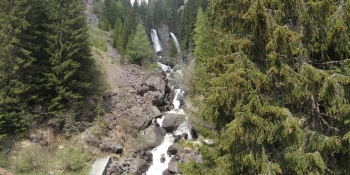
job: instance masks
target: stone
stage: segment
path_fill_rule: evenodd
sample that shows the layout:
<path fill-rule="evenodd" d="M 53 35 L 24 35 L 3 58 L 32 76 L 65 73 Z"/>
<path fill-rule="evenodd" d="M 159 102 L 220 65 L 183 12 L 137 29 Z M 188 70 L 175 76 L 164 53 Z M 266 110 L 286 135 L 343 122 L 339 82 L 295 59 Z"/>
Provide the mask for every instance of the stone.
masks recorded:
<path fill-rule="evenodd" d="M 146 129 L 145 135 L 147 144 L 150 148 L 153 147 L 159 146 L 159 145 L 163 139 L 166 133 L 166 131 L 165 129 L 160 127 L 156 127 L 155 125 L 152 125 Z"/>
<path fill-rule="evenodd" d="M 86 143 L 90 145 L 95 147 L 99 147 L 99 146 L 102 142 L 100 137 L 98 135 L 94 135 L 91 131 L 91 128 L 90 128 L 86 130 L 84 136 Z"/>
<path fill-rule="evenodd" d="M 121 154 L 123 152 L 123 148 L 120 144 L 116 143 L 113 143 L 108 141 L 104 141 L 99 145 L 99 149 L 102 151 L 110 152 L 118 154 Z"/>
<path fill-rule="evenodd" d="M 175 161 L 170 161 L 168 165 L 168 171 L 171 173 L 177 173 L 179 171 L 177 162 Z"/>
<path fill-rule="evenodd" d="M 135 129 L 142 130 L 148 127 L 151 123 L 153 119 L 153 118 L 161 116 L 161 112 L 159 110 L 156 106 L 147 105 L 145 106 L 140 107 L 138 106 L 134 106 L 131 108 L 123 112 L 120 116 L 120 118 L 128 118 L 132 123 Z"/>
<path fill-rule="evenodd" d="M 148 162 L 141 158 L 136 158 L 130 165 L 130 173 L 133 175 L 139 175 L 145 172 L 146 172 L 150 165 Z"/>
<path fill-rule="evenodd" d="M 175 143 L 179 143 L 182 137 L 181 135 L 177 135 L 173 134 L 174 140 Z"/>
<path fill-rule="evenodd" d="M 163 77 L 160 77 L 152 76 L 148 78 L 145 82 L 148 87 L 150 91 L 158 91 L 164 93 L 165 91 L 166 86 L 167 82 Z"/>
<path fill-rule="evenodd" d="M 160 159 L 160 162 L 163 163 L 167 160 L 166 159 L 163 155 Z"/>
<path fill-rule="evenodd" d="M 174 155 L 178 153 L 179 151 L 179 149 L 174 145 L 172 145 L 168 147 L 167 152 L 168 156 L 171 157 L 169 156 Z"/>
<path fill-rule="evenodd" d="M 161 127 L 162 127 L 168 132 L 174 131 L 177 127 L 181 125 L 186 119 L 184 115 L 177 114 L 171 113 L 166 113 L 162 124 Z"/>
<path fill-rule="evenodd" d="M 186 133 L 181 134 L 181 136 L 185 139 L 186 141 L 188 137 L 188 134 Z"/>

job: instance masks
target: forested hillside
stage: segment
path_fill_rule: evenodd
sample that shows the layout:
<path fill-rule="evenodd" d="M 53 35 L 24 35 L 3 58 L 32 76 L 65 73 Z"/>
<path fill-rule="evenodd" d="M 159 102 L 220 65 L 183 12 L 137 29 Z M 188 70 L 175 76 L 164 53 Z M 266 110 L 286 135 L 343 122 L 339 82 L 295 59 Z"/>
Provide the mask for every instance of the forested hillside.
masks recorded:
<path fill-rule="evenodd" d="M 84 3 L 88 1 L 72 0 L 0 0 L 0 142 L 4 135 L 15 135 L 28 134 L 30 128 L 44 124 L 63 132 L 66 120 L 78 134 L 90 126 L 94 118 L 97 124 L 94 135 L 111 137 L 96 143 L 100 150 L 102 143 L 115 144 L 109 139 L 114 138 L 126 148 L 124 157 L 133 156 L 139 158 L 141 154 L 147 154 L 156 144 L 142 151 L 130 147 L 143 144 L 145 136 L 138 133 L 148 133 L 160 128 L 155 118 L 167 109 L 165 91 L 169 94 L 175 89 L 167 87 L 168 80 L 175 81 L 176 77 L 165 78 L 165 73 L 153 74 L 149 73 L 158 70 L 155 62 L 171 58 L 168 65 L 187 66 L 185 76 L 181 72 L 181 86 L 186 86 L 186 78 L 190 79 L 189 101 L 192 122 L 202 138 L 191 143 L 182 141 L 176 146 L 190 147 L 195 154 L 203 156 L 203 161 L 191 161 L 186 164 L 181 164 L 178 172 L 191 175 L 206 174 L 230 175 L 235 174 L 348 174 L 350 154 L 350 3 L 346 0 L 335 1 L 325 0 L 291 0 L 287 1 L 265 0 L 150 0 L 131 3 L 127 0 L 116 0 L 92 1 L 93 11 L 99 21 L 96 27 L 87 25 Z M 115 70 L 117 77 L 110 77 L 118 87 L 111 87 L 114 91 L 105 96 L 98 66 L 93 59 L 93 54 L 106 64 L 105 55 L 112 54 L 120 60 L 119 64 L 131 70 Z M 166 33 L 161 38 L 169 48 L 168 53 L 160 54 L 152 49 L 151 30 Z M 74 164 L 68 166 L 69 171 L 76 172 L 86 166 L 87 156 L 74 147 L 69 152 L 57 151 L 57 155 L 83 155 L 76 159 L 82 166 L 75 169 Z M 139 120 L 148 119 L 135 129 L 128 118 L 136 112 Z M 102 100 L 111 102 L 109 114 L 100 119 L 104 112 L 100 104 Z M 163 89 L 154 90 L 156 86 L 145 87 L 152 80 L 162 82 Z M 177 36 L 182 50 L 176 47 L 171 35 Z M 22 167 L 23 172 L 34 172 L 35 167 L 29 170 Z M 210 138 L 214 143 L 205 142 L 203 138 Z M 107 63 L 112 65 L 117 58 L 113 58 Z M 190 58 L 194 60 L 191 64 L 185 60 Z M 136 174 L 142 171 L 134 168 Z M 128 158 L 126 165 L 132 164 Z M 152 160 L 147 159 L 146 166 Z M 94 32 L 101 34 L 93 36 Z M 158 91 L 163 91 L 156 97 Z M 2 154 L 0 144 L 0 159 Z"/>
<path fill-rule="evenodd" d="M 191 94 L 194 103 L 198 107 L 197 117 L 213 125 L 212 130 L 200 122 L 202 133 L 214 139 L 216 144 L 202 147 L 201 152 L 204 157 L 204 164 L 193 163 L 183 167 L 184 174 L 347 174 L 350 157 L 349 145 L 350 141 L 349 116 L 350 103 L 349 88 L 350 76 L 349 72 L 350 6 L 349 1 L 330 1 L 326 0 L 312 1 L 307 0 L 293 1 L 243 1 L 211 0 L 207 10 L 199 9 L 194 32 L 196 65 Z"/>
<path fill-rule="evenodd" d="M 87 31 L 88 31 L 87 24 L 85 18 L 83 2 L 79 0 L 62 1 L 60 0 L 37 0 L 33 1 L 21 0 L 1 0 L 0 5 L 0 84 L 0 134 L 11 134 L 15 132 L 20 133 L 37 124 L 43 121 L 48 121 L 55 125 L 60 126 L 63 119 L 62 113 L 65 113 L 70 110 L 74 110 L 78 113 L 86 103 L 87 99 L 91 97 L 91 93 L 97 90 L 93 83 L 95 74 L 94 62 L 91 58 L 90 47 Z"/>

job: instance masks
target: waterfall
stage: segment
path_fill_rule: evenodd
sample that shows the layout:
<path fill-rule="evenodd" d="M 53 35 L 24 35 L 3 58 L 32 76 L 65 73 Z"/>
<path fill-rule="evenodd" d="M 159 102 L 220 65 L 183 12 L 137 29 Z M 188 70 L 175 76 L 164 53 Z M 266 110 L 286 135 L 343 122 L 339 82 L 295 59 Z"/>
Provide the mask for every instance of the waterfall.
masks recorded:
<path fill-rule="evenodd" d="M 177 50 L 179 54 L 181 52 L 179 44 L 176 37 L 176 36 L 172 33 L 169 34 L 171 35 L 174 42 Z"/>
<path fill-rule="evenodd" d="M 162 51 L 159 39 L 157 35 L 157 31 L 153 29 L 151 29 L 151 36 L 155 52 L 157 53 L 161 51 Z"/>

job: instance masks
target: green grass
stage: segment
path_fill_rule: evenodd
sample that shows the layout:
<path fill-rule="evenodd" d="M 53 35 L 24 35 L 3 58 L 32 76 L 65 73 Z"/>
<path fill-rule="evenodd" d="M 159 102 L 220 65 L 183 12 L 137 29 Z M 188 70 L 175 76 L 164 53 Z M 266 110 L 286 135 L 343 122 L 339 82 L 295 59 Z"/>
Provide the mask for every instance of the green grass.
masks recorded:
<path fill-rule="evenodd" d="M 103 31 L 100 29 L 90 26 L 89 27 L 89 39 L 93 47 L 94 47 L 100 50 L 105 52 L 107 51 L 108 33 L 108 32 Z"/>

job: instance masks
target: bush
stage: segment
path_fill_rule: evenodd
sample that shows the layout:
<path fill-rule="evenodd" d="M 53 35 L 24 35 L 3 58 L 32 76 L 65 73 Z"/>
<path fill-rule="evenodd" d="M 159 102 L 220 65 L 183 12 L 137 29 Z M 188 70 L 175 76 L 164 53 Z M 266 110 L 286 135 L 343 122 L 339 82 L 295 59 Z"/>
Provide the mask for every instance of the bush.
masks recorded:
<path fill-rule="evenodd" d="M 75 172 L 81 170 L 85 167 L 86 167 L 86 162 L 90 161 L 89 160 L 89 154 L 85 152 L 80 148 L 80 149 L 76 146 L 70 146 L 70 147 L 58 150 L 56 153 L 56 157 L 59 161 L 61 164 L 63 169 L 67 172 Z"/>
<path fill-rule="evenodd" d="M 10 162 L 13 167 L 12 167 L 16 173 L 41 172 L 47 171 L 46 170 L 46 166 L 47 168 L 49 158 L 48 155 L 49 155 L 48 151 L 44 149 L 39 146 L 32 146 L 25 148 L 21 148 L 15 156 L 11 158 Z"/>
<path fill-rule="evenodd" d="M 89 30 L 89 36 L 90 42 L 92 45 L 94 47 L 102 51 L 106 52 L 107 50 L 107 42 L 108 38 L 105 33 L 101 30 L 93 27 L 90 27 Z"/>

